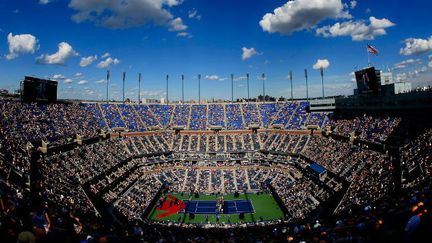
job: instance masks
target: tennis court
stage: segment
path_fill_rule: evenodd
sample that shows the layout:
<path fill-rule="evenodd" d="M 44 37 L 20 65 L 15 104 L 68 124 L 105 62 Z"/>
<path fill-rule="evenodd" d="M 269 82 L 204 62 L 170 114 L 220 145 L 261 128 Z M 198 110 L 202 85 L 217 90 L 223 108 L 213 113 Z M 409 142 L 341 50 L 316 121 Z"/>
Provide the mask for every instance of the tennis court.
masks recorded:
<path fill-rule="evenodd" d="M 206 201 L 199 200 L 195 201 L 185 201 L 186 206 L 185 213 L 202 214 L 216 214 L 218 213 L 216 201 Z M 229 201 L 224 201 L 223 206 L 223 214 L 230 214 L 249 213 L 253 213 L 254 211 L 252 204 L 249 200 L 227 200 Z"/>

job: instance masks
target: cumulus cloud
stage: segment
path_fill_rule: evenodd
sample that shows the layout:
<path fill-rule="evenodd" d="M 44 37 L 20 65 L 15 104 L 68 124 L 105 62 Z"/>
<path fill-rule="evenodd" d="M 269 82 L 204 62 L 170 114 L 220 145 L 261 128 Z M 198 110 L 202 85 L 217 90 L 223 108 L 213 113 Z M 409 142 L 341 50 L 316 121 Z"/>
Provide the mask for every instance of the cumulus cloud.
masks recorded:
<path fill-rule="evenodd" d="M 90 21 L 101 26 L 113 29 L 118 29 L 142 26 L 151 23 L 159 25 L 163 25 L 170 21 L 173 17 L 168 8 L 181 4 L 184 0 L 124 0 L 120 1 L 106 0 L 71 0 L 68 6 L 77 12 L 72 16 L 72 20 L 77 23 L 81 23 L 85 21 Z"/>
<path fill-rule="evenodd" d="M 321 68 L 326 69 L 330 66 L 330 62 L 326 59 L 318 59 L 316 63 L 313 65 L 313 69 L 319 69 Z"/>
<path fill-rule="evenodd" d="M 353 41 L 372 40 L 376 38 L 374 37 L 385 35 L 387 34 L 386 29 L 390 27 L 395 26 L 395 24 L 386 18 L 380 19 L 371 16 L 369 19 L 369 24 L 362 20 L 352 21 L 348 21 L 340 23 L 339 22 L 331 26 L 326 26 L 316 29 L 317 36 L 330 37 L 351 36 Z"/>
<path fill-rule="evenodd" d="M 107 68 L 111 66 L 112 65 L 116 65 L 120 63 L 120 60 L 116 58 L 108 57 L 108 58 L 102 61 L 97 64 L 97 68 L 103 69 L 101 68 Z"/>
<path fill-rule="evenodd" d="M 404 40 L 405 47 L 404 47 L 400 49 L 400 54 L 405 56 L 412 55 L 419 55 L 428 52 L 432 50 L 432 36 L 428 38 L 430 39 L 413 38 L 409 38 Z"/>
<path fill-rule="evenodd" d="M 324 20 L 331 18 L 335 19 L 340 18 L 351 18 L 351 16 L 345 9 L 341 0 L 292 0 L 294 1 L 289 1 L 282 6 L 274 9 L 273 13 L 268 13 L 264 15 L 259 23 L 263 30 L 270 33 L 278 32 L 282 34 L 290 34 L 294 32 L 312 28 Z"/>
<path fill-rule="evenodd" d="M 68 78 L 64 80 L 63 83 L 68 84 L 73 82 L 73 80 L 69 78 Z"/>
<path fill-rule="evenodd" d="M 251 58 L 256 55 L 257 55 L 261 54 L 259 53 L 254 49 L 256 48 L 252 48 L 242 47 L 242 57 L 241 57 L 243 61 L 247 60 L 247 59 Z"/>
<path fill-rule="evenodd" d="M 350 8 L 352 9 L 356 8 L 357 4 L 357 1 L 353 0 L 351 1 L 350 2 Z"/>
<path fill-rule="evenodd" d="M 180 17 L 178 17 L 174 19 L 170 22 L 170 26 L 169 31 L 183 31 L 187 29 L 188 27 L 185 25 Z"/>
<path fill-rule="evenodd" d="M 9 60 L 16 58 L 21 54 L 26 54 L 30 53 L 32 54 L 35 52 L 38 47 L 38 41 L 34 35 L 28 34 L 13 35 L 12 33 L 9 33 L 7 37 L 9 48 L 9 52 L 6 56 L 6 59 Z"/>
<path fill-rule="evenodd" d="M 103 59 L 109 57 L 111 54 L 108 52 L 104 53 L 101 57 Z"/>
<path fill-rule="evenodd" d="M 82 57 L 80 61 L 80 67 L 85 67 L 90 65 L 95 61 L 97 60 L 97 55 L 94 56 Z"/>
<path fill-rule="evenodd" d="M 44 5 L 49 3 L 50 2 L 52 1 L 50 0 L 39 0 L 39 4 L 43 4 Z"/>
<path fill-rule="evenodd" d="M 394 64 L 394 69 L 400 69 L 405 68 L 410 65 L 416 64 L 420 64 L 422 63 L 421 59 L 409 59 L 402 61 L 398 63 Z"/>
<path fill-rule="evenodd" d="M 58 44 L 58 50 L 56 53 L 52 54 L 44 54 L 37 58 L 37 62 L 43 64 L 47 64 L 64 65 L 69 58 L 73 57 L 78 55 L 78 53 L 73 49 L 71 45 L 65 42 L 62 42 Z"/>
<path fill-rule="evenodd" d="M 89 82 L 86 80 L 80 80 L 78 83 L 79 85 L 86 84 Z"/>

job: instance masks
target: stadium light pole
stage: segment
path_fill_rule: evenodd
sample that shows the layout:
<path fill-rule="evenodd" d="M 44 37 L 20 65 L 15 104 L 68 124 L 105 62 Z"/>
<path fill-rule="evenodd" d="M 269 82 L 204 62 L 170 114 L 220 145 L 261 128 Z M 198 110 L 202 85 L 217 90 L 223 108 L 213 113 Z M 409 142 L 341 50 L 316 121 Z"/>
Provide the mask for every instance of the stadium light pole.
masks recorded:
<path fill-rule="evenodd" d="M 184 105 L 184 76 L 182 73 L 181 77 L 182 81 L 182 102 Z"/>
<path fill-rule="evenodd" d="M 125 103 L 125 84 L 126 72 L 123 72 L 123 103 Z"/>
<path fill-rule="evenodd" d="M 263 91 L 263 102 L 264 104 L 266 99 L 265 96 L 265 75 L 266 74 L 262 73 L 262 77 L 263 85 L 262 89 Z"/>
<path fill-rule="evenodd" d="M 106 101 L 108 105 L 109 102 L 109 82 L 110 74 L 110 70 L 107 70 L 106 83 Z"/>
<path fill-rule="evenodd" d="M 200 105 L 201 103 L 201 99 L 200 90 L 200 86 L 201 74 L 198 74 L 198 100 Z"/>
<path fill-rule="evenodd" d="M 139 73 L 138 78 L 139 87 L 138 96 L 138 104 L 142 103 L 141 102 L 140 92 L 141 86 L 141 73 Z"/>
<path fill-rule="evenodd" d="M 322 82 L 322 97 L 324 100 L 325 95 L 324 86 L 324 69 L 321 65 L 320 70 L 320 71 Z"/>
<path fill-rule="evenodd" d="M 308 78 L 307 69 L 304 69 L 305 78 L 306 82 L 306 99 L 308 100 L 309 99 L 308 92 Z"/>
<path fill-rule="evenodd" d="M 246 74 L 247 82 L 247 90 L 248 104 L 250 99 L 249 82 L 249 73 Z"/>
<path fill-rule="evenodd" d="M 231 74 L 231 103 L 233 103 L 234 96 L 233 95 L 233 86 L 234 88 L 233 82 L 234 78 L 234 74 Z"/>
<path fill-rule="evenodd" d="M 169 75 L 166 75 L 166 104 L 170 103 L 169 102 L 168 97 L 168 85 Z"/>
<path fill-rule="evenodd" d="M 292 80 L 293 82 L 293 76 L 292 71 L 290 71 L 289 76 L 291 87 L 291 102 L 293 99 L 293 85 Z"/>

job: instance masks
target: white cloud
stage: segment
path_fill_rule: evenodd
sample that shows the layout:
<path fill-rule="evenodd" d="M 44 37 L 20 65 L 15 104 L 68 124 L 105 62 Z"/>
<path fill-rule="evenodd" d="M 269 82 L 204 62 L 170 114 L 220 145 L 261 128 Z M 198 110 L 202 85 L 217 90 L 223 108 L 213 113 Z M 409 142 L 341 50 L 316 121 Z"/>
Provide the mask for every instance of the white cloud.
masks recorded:
<path fill-rule="evenodd" d="M 90 65 L 95 61 L 97 60 L 97 55 L 94 56 L 82 57 L 79 65 L 82 67 L 85 67 Z"/>
<path fill-rule="evenodd" d="M 158 25 L 163 25 L 170 21 L 173 17 L 168 8 L 181 4 L 184 0 L 124 0 L 120 1 L 106 0 L 71 0 L 68 6 L 77 12 L 72 16 L 72 20 L 77 23 L 81 23 L 85 21 L 90 21 L 102 26 L 113 29 L 127 28 L 141 26 L 151 23 Z"/>
<path fill-rule="evenodd" d="M 207 80 L 216 81 L 220 80 L 220 77 L 217 75 L 206 75 L 205 78 Z"/>
<path fill-rule="evenodd" d="M 330 65 L 330 62 L 326 59 L 318 59 L 316 63 L 313 65 L 313 69 L 320 69 L 322 67 L 323 69 L 327 69 Z"/>
<path fill-rule="evenodd" d="M 235 76 L 234 81 L 240 81 L 245 80 L 248 78 L 245 76 L 238 76 L 240 77 L 236 77 Z"/>
<path fill-rule="evenodd" d="M 106 83 L 106 80 L 103 79 L 95 81 L 96 84 L 99 84 Z"/>
<path fill-rule="evenodd" d="M 195 19 L 199 20 L 201 19 L 201 15 L 199 15 L 197 10 L 194 8 L 188 11 L 188 17 L 191 19 Z"/>
<path fill-rule="evenodd" d="M 254 49 L 256 48 L 252 48 L 242 47 L 242 57 L 241 57 L 243 61 L 247 60 L 247 59 L 251 58 L 255 55 L 261 54 L 259 53 Z"/>
<path fill-rule="evenodd" d="M 39 4 L 43 4 L 43 5 L 47 4 L 52 0 L 39 0 Z"/>
<path fill-rule="evenodd" d="M 68 83 L 72 83 L 74 81 L 72 79 L 68 78 L 64 80 L 63 83 L 68 84 Z"/>
<path fill-rule="evenodd" d="M 319 36 L 328 37 L 351 36 L 353 41 L 372 40 L 376 37 L 388 34 L 385 29 L 396 25 L 386 18 L 380 19 L 371 16 L 369 19 L 369 25 L 362 20 L 342 22 L 343 23 L 337 23 L 332 26 L 326 26 L 316 29 L 316 34 Z"/>
<path fill-rule="evenodd" d="M 324 20 L 330 18 L 336 19 L 339 18 L 351 18 L 351 15 L 345 10 L 341 0 L 292 0 L 294 1 L 289 1 L 282 6 L 274 9 L 273 13 L 268 13 L 264 15 L 259 23 L 263 30 L 270 33 L 278 32 L 282 34 L 290 34 L 294 32 L 312 28 Z"/>
<path fill-rule="evenodd" d="M 97 64 L 97 68 L 103 69 L 101 68 L 108 68 L 111 64 L 116 65 L 120 63 L 120 60 L 116 58 L 114 58 L 108 57 L 106 60 L 102 61 L 101 62 Z"/>
<path fill-rule="evenodd" d="M 170 25 L 169 31 L 183 31 L 187 29 L 188 27 L 185 25 L 180 17 L 178 17 L 176 18 L 171 21 L 169 25 Z"/>
<path fill-rule="evenodd" d="M 432 68 L 432 60 L 430 60 L 428 64 L 428 67 Z"/>
<path fill-rule="evenodd" d="M 180 37 L 190 37 L 188 38 L 193 37 L 187 32 L 181 32 L 177 33 L 177 36 Z"/>
<path fill-rule="evenodd" d="M 432 36 L 428 38 L 430 39 L 413 38 L 409 38 L 405 40 L 404 39 L 405 47 L 400 49 L 400 54 L 405 56 L 412 55 L 417 55 L 432 51 Z"/>
<path fill-rule="evenodd" d="M 38 47 L 38 41 L 34 35 L 28 34 L 13 35 L 12 33 L 9 33 L 7 37 L 8 42 L 9 46 L 9 52 L 6 56 L 6 59 L 9 60 L 16 58 L 21 54 L 26 54 L 30 53 L 33 54 Z"/>
<path fill-rule="evenodd" d="M 75 73 L 75 76 L 78 77 L 82 77 L 83 75 L 83 73 L 79 72 Z"/>
<path fill-rule="evenodd" d="M 357 1 L 356 0 L 352 0 L 351 2 L 350 0 L 350 8 L 352 9 L 356 8 L 357 4 Z"/>
<path fill-rule="evenodd" d="M 79 85 L 86 84 L 89 82 L 86 80 L 80 80 L 78 83 Z"/>
<path fill-rule="evenodd" d="M 65 76 L 61 74 L 56 74 L 52 76 L 52 79 L 57 80 L 61 79 L 65 79 Z"/>
<path fill-rule="evenodd" d="M 408 59 L 406 60 L 405 60 L 401 62 L 394 64 L 394 68 L 397 69 L 401 69 L 413 64 L 420 64 L 422 63 L 421 59 Z"/>
<path fill-rule="evenodd" d="M 62 42 L 58 44 L 58 51 L 55 53 L 50 55 L 48 54 L 41 55 L 41 56 L 37 58 L 37 62 L 43 64 L 47 64 L 64 65 L 69 58 L 73 57 L 78 55 L 78 53 L 73 49 L 71 45 L 65 42 Z"/>
<path fill-rule="evenodd" d="M 109 57 L 111 54 L 107 52 L 105 53 L 100 57 L 103 59 Z"/>

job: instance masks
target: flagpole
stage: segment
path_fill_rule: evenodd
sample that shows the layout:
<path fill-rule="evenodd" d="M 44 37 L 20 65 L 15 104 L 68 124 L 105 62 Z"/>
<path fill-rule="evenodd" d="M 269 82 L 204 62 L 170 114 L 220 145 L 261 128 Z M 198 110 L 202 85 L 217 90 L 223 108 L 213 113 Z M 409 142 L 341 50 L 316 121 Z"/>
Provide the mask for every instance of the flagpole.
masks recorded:
<path fill-rule="evenodd" d="M 368 57 L 368 67 L 372 66 L 371 65 L 370 59 L 370 55 L 369 51 L 367 51 Z"/>
<path fill-rule="evenodd" d="M 366 47 L 368 58 L 368 67 L 372 66 L 371 65 L 370 58 L 370 53 L 368 48 L 368 44 L 367 47 L 367 49 Z"/>

